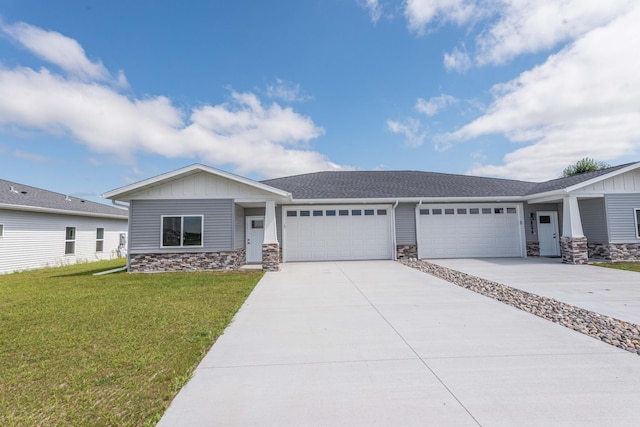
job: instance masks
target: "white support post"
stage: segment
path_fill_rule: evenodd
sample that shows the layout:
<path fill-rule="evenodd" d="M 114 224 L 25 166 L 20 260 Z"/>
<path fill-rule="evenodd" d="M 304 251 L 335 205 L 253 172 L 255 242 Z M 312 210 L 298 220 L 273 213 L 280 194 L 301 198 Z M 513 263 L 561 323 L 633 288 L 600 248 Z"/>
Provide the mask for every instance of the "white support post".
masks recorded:
<path fill-rule="evenodd" d="M 271 201 L 266 201 L 265 208 L 265 216 L 264 235 L 264 239 L 263 244 L 268 244 L 279 243 L 277 237 L 276 218 L 275 207 L 275 203 L 272 199 Z"/>
<path fill-rule="evenodd" d="M 584 237 L 577 197 L 573 196 L 565 196 L 563 199 L 563 224 L 562 237 L 569 237 L 571 238 Z"/>

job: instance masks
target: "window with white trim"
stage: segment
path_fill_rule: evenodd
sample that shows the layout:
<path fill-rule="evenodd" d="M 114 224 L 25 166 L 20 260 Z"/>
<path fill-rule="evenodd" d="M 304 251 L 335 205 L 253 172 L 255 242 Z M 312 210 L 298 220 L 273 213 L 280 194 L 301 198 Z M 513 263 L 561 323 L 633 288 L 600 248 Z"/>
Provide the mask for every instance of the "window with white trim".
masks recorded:
<path fill-rule="evenodd" d="M 203 247 L 203 215 L 184 215 L 182 216 L 162 216 L 161 247 Z"/>
<path fill-rule="evenodd" d="M 66 227 L 65 234 L 65 255 L 73 255 L 75 252 L 76 229 L 76 228 L 77 227 Z"/>
<path fill-rule="evenodd" d="M 640 240 L 640 208 L 637 208 L 636 207 L 635 212 L 636 231 L 637 238 L 639 238 Z"/>
<path fill-rule="evenodd" d="M 103 252 L 104 246 L 104 228 L 97 228 L 96 231 L 96 252 Z"/>

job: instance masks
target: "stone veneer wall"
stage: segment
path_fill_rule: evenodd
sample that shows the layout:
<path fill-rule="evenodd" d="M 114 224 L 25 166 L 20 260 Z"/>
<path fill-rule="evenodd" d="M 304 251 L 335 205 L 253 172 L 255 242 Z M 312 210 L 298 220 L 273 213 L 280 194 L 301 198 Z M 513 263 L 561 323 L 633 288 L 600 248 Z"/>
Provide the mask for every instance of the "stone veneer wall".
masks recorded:
<path fill-rule="evenodd" d="M 398 244 L 396 247 L 396 256 L 398 260 L 405 259 L 418 259 L 417 250 L 417 245 L 407 244 Z"/>
<path fill-rule="evenodd" d="M 640 243 L 612 243 L 608 244 L 598 243 L 588 243 L 589 258 L 606 260 L 611 261 L 640 261 Z"/>
<path fill-rule="evenodd" d="M 236 269 L 245 264 L 246 258 L 246 250 L 244 248 L 233 251 L 213 252 L 181 253 L 162 253 L 130 254 L 129 263 L 129 272 L 167 272 L 190 271 L 207 271 Z"/>
<path fill-rule="evenodd" d="M 586 237 L 561 237 L 561 251 L 563 263 L 570 264 L 587 264 L 588 260 L 588 249 Z"/>
<path fill-rule="evenodd" d="M 263 270 L 270 271 L 280 271 L 280 249 L 278 243 L 273 243 L 269 244 L 262 244 L 262 262 Z"/>
<path fill-rule="evenodd" d="M 540 256 L 540 246 L 538 241 L 534 241 L 536 242 L 527 242 L 526 245 L 526 252 L 527 256 Z"/>

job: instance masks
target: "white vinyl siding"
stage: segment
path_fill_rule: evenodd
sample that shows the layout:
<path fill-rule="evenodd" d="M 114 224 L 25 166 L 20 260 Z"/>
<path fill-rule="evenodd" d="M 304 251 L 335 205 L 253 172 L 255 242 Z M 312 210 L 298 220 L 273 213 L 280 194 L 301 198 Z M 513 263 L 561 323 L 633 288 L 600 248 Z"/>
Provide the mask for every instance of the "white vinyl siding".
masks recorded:
<path fill-rule="evenodd" d="M 0 273 L 6 273 L 49 266 L 55 266 L 116 258 L 120 232 L 127 234 L 127 220 L 107 219 L 78 216 L 52 214 L 0 209 L 0 217 L 4 226 L 4 235 L 0 240 Z M 74 254 L 65 255 L 66 237 L 66 229 L 69 225 L 76 228 L 74 247 Z M 97 227 L 104 228 L 104 251 L 96 254 L 96 231 Z"/>
<path fill-rule="evenodd" d="M 459 258 L 482 257 L 524 257 L 524 243 L 521 222 L 521 205 L 471 204 L 469 205 L 423 205 L 418 208 L 416 213 L 419 230 L 418 249 L 420 258 Z"/>

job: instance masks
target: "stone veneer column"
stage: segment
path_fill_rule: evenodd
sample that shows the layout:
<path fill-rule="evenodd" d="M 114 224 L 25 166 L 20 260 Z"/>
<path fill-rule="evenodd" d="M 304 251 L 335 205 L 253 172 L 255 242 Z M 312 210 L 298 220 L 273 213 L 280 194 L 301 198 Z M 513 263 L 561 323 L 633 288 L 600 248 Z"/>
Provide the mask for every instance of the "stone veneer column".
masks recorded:
<path fill-rule="evenodd" d="M 407 259 L 417 259 L 417 245 L 405 244 L 398 244 L 396 247 L 396 257 L 398 260 Z"/>
<path fill-rule="evenodd" d="M 561 245 L 562 259 L 563 263 L 572 264 L 587 264 L 588 260 L 588 249 L 586 237 L 561 237 Z"/>
<path fill-rule="evenodd" d="M 526 245 L 526 250 L 527 256 L 540 256 L 540 246 L 538 241 L 535 241 L 531 242 L 527 242 Z"/>
<path fill-rule="evenodd" d="M 269 271 L 280 271 L 280 249 L 278 243 L 266 243 L 262 245 L 262 266 L 264 270 Z"/>

